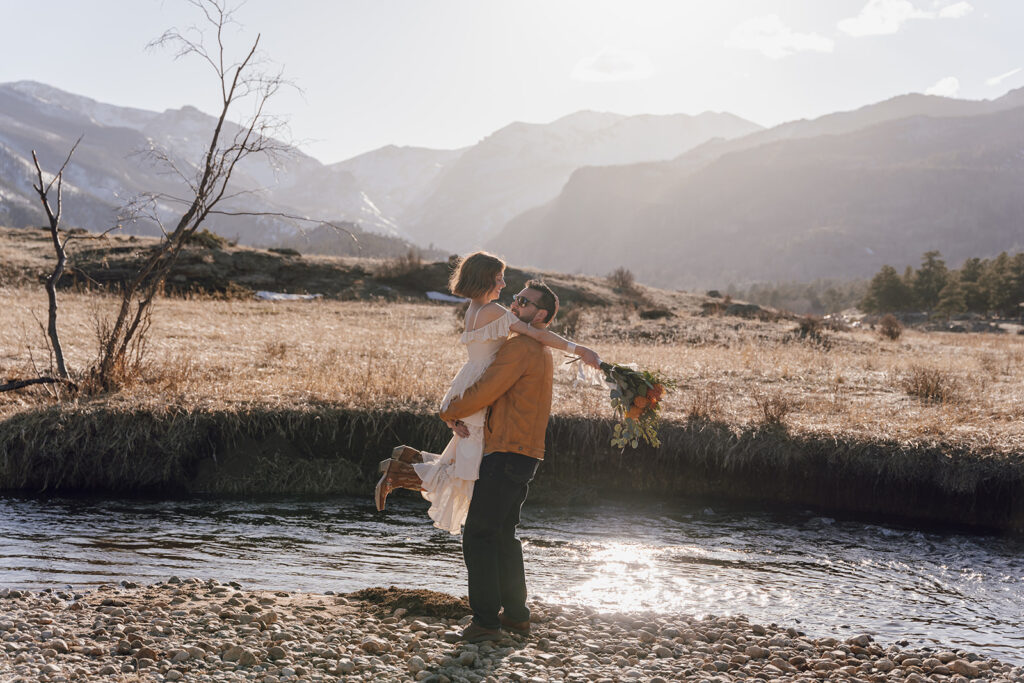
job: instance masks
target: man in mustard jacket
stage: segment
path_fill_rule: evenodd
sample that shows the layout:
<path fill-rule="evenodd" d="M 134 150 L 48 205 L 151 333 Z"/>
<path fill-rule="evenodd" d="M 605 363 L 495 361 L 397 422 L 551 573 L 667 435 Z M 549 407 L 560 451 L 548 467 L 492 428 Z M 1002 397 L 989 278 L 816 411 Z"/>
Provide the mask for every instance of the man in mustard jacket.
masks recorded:
<path fill-rule="evenodd" d="M 468 575 L 468 593 L 474 620 L 463 630 L 462 639 L 470 643 L 502 638 L 501 627 L 524 635 L 529 633 L 530 626 L 522 548 L 516 532 L 528 487 L 544 454 L 545 435 L 551 407 L 553 364 L 551 353 L 545 346 L 525 335 L 513 335 L 499 350 L 493 362 L 478 381 L 440 414 L 459 433 L 458 420 L 490 405 L 484 433 L 484 453 L 463 533 L 463 553 Z M 558 298 L 546 284 L 531 280 L 514 299 L 511 310 L 522 322 L 544 328 L 553 320 L 558 308 Z"/>

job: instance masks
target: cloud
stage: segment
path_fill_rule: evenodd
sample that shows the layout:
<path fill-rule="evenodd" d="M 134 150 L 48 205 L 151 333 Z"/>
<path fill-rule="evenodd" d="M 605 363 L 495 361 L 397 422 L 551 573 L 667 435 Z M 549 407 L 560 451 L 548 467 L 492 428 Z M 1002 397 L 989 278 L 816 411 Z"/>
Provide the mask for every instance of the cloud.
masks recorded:
<path fill-rule="evenodd" d="M 974 8 L 969 2 L 961 1 L 945 7 L 939 12 L 939 17 L 942 18 L 957 19 L 962 18 L 973 12 Z"/>
<path fill-rule="evenodd" d="M 986 79 L 986 85 L 991 86 L 999 85 L 1003 81 L 1013 76 L 1022 71 L 1022 68 L 1016 68 L 1002 74 Z"/>
<path fill-rule="evenodd" d="M 946 97 L 955 97 L 959 90 L 960 85 L 959 80 L 955 77 L 947 77 L 941 79 L 925 90 L 925 94 Z"/>
<path fill-rule="evenodd" d="M 725 47 L 759 51 L 769 58 L 778 59 L 803 51 L 832 52 L 834 47 L 834 41 L 821 35 L 810 33 L 797 33 L 784 24 L 777 15 L 769 15 L 750 19 L 735 27 L 725 43 Z"/>
<path fill-rule="evenodd" d="M 838 22 L 838 28 L 849 35 L 856 37 L 891 34 L 897 33 L 904 22 L 916 18 L 932 18 L 932 13 L 919 10 L 908 0 L 870 0 L 856 17 L 844 19 Z"/>
<path fill-rule="evenodd" d="M 854 37 L 896 34 L 903 24 L 912 19 L 961 19 L 974 11 L 974 6 L 969 2 L 962 0 L 946 6 L 937 12 L 918 9 L 910 0 L 869 0 L 857 16 L 841 20 L 837 25 L 840 30 Z"/>
<path fill-rule="evenodd" d="M 652 77 L 655 71 L 650 59 L 644 54 L 640 52 L 613 48 L 606 48 L 592 57 L 582 60 L 576 64 L 571 73 L 571 78 L 581 81 L 590 82 L 605 82 L 640 80 Z"/>

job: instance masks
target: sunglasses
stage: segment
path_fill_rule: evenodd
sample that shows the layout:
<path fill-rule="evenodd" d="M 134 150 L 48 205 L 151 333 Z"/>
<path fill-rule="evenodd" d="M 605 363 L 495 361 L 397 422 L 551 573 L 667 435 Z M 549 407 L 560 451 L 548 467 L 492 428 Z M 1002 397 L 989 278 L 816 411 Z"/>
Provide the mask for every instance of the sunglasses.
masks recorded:
<path fill-rule="evenodd" d="M 521 295 L 515 295 L 513 298 L 514 302 L 523 307 L 528 306 L 538 306 L 538 304 Z"/>

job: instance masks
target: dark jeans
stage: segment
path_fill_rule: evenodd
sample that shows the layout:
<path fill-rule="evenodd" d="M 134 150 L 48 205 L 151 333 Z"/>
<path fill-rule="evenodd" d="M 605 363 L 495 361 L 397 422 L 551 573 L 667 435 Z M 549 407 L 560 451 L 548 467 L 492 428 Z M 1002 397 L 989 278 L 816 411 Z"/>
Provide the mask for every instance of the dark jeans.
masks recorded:
<path fill-rule="evenodd" d="M 499 609 L 503 608 L 506 618 L 517 622 L 529 620 L 530 612 L 526 605 L 526 584 L 521 543 L 516 535 L 522 505 L 528 495 L 528 485 L 535 475 L 539 460 L 515 453 L 497 452 L 484 455 L 463 531 L 463 553 L 468 575 L 469 601 L 475 623 L 486 628 L 499 629 Z"/>

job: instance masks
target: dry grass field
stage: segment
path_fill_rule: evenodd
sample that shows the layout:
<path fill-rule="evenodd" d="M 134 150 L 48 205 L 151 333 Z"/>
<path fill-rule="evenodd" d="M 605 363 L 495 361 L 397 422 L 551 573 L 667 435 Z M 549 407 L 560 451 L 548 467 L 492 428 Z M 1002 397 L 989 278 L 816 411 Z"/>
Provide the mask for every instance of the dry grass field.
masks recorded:
<path fill-rule="evenodd" d="M 619 306 L 582 309 L 576 340 L 593 346 L 605 360 L 659 370 L 679 383 L 664 403 L 664 418 L 677 423 L 696 418 L 744 429 L 762 424 L 785 427 L 790 433 L 856 440 L 948 445 L 980 455 L 1024 459 L 1024 336 L 1013 334 L 962 334 L 906 331 L 898 341 L 886 341 L 872 330 L 826 331 L 822 342 L 800 339 L 793 321 L 761 322 L 725 316 L 702 316 L 692 297 L 668 300 L 676 315 L 660 320 L 641 320 L 633 308 Z M 164 298 L 157 303 L 139 381 L 119 394 L 79 400 L 133 406 L 233 409 L 325 405 L 362 409 L 433 411 L 463 359 L 455 312 L 451 306 L 415 303 L 320 300 L 301 302 Z M 30 376 L 49 363 L 40 321 L 45 319 L 45 296 L 40 286 L 12 285 L 0 288 L 0 379 Z M 98 321 L 111 313 L 116 302 L 108 295 L 62 292 L 60 325 L 69 367 L 79 371 L 95 358 Z M 569 369 L 556 373 L 554 414 L 612 419 L 603 389 L 573 387 Z M 55 402 L 46 388 L 36 388 L 0 394 L 0 419 Z"/>

